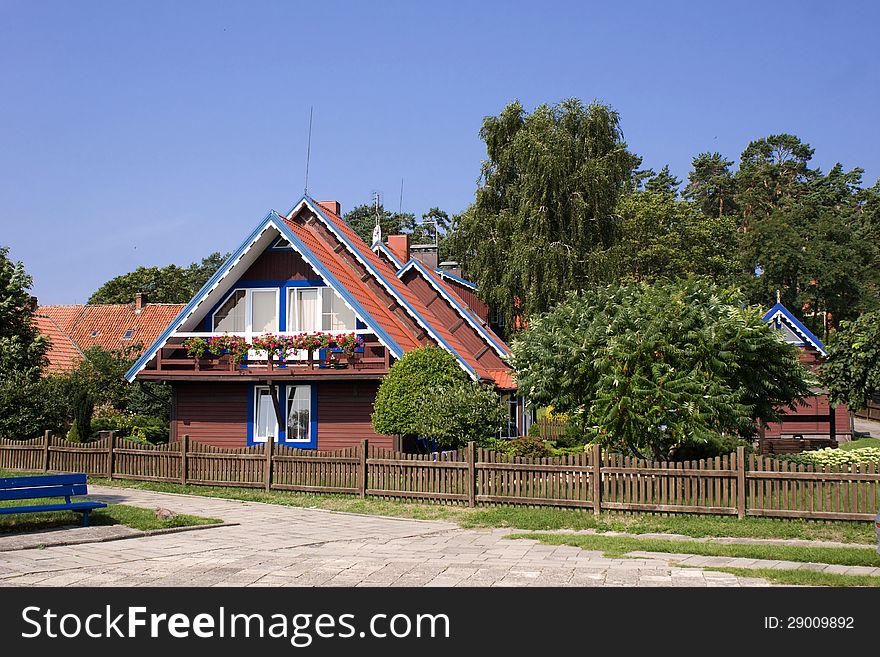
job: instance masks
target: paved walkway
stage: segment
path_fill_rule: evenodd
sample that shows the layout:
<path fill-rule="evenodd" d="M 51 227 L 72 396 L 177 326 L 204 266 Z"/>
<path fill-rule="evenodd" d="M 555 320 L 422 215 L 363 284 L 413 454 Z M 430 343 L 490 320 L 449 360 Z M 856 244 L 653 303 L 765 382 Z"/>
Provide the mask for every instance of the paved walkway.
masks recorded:
<path fill-rule="evenodd" d="M 613 560 L 572 546 L 549 546 L 532 540 L 506 540 L 511 530 L 465 530 L 451 523 L 379 517 L 135 490 L 90 486 L 91 496 L 104 501 L 153 508 L 160 506 L 176 512 L 220 518 L 240 524 L 203 530 L 80 545 L 0 552 L 0 586 L 44 585 L 60 586 L 528 586 L 767 586 L 766 580 L 741 578 L 725 573 L 669 566 L 670 555 Z"/>

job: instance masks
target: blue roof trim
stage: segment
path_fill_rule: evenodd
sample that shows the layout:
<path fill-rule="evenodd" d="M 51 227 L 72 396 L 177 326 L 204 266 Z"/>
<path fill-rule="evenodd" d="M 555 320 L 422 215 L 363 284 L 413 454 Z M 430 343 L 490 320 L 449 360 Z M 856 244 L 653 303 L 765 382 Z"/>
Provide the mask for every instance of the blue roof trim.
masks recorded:
<path fill-rule="evenodd" d="M 373 274 L 389 291 L 413 318 L 445 349 L 455 356 L 461 367 L 475 379 L 480 380 L 480 376 L 447 341 L 442 338 L 425 318 L 404 298 L 399 294 L 392 283 L 369 263 L 347 237 L 336 228 L 324 213 L 320 205 L 307 196 L 303 196 L 293 207 L 288 216 L 304 201 L 327 227 L 358 258 L 364 261 L 365 268 Z"/>
<path fill-rule="evenodd" d="M 246 239 L 205 284 L 187 305 L 166 328 L 154 342 L 125 374 L 126 381 L 132 382 L 137 374 L 155 355 L 158 350 L 167 340 L 180 324 L 198 307 L 203 299 L 214 287 L 235 265 L 241 256 L 249 250 L 251 246 L 270 225 L 274 227 L 302 252 L 300 252 L 310 263 L 328 284 L 355 309 L 355 313 L 359 315 L 394 354 L 398 358 L 403 355 L 403 349 L 398 345 L 329 272 L 315 255 L 305 246 L 287 226 L 278 214 L 271 210 Z M 275 221 L 276 216 L 280 221 Z"/>
<path fill-rule="evenodd" d="M 371 250 L 375 251 L 378 250 L 382 252 L 399 270 L 403 265 L 399 260 L 387 246 L 381 241 L 378 241 L 372 245 Z"/>
<path fill-rule="evenodd" d="M 782 315 L 787 321 L 793 330 L 802 336 L 805 340 L 819 351 L 824 357 L 828 354 L 825 346 L 820 339 L 816 336 L 804 325 L 784 306 L 780 303 L 776 303 L 763 317 L 764 322 L 769 322 L 778 315 Z"/>
<path fill-rule="evenodd" d="M 442 277 L 450 279 L 474 290 L 479 290 L 478 285 L 474 283 L 453 274 L 445 270 L 439 269 L 434 269 L 435 273 L 436 273 Z"/>
<path fill-rule="evenodd" d="M 144 367 L 176 329 L 177 325 L 196 309 L 201 302 L 203 297 L 227 274 L 242 255 L 249 249 L 251 245 L 268 226 L 272 221 L 273 212 L 270 211 L 238 248 L 203 286 L 195 296 L 129 370 L 124 374 L 127 381 L 132 382 L 137 373 Z"/>
<path fill-rule="evenodd" d="M 435 290 L 456 309 L 465 321 L 477 331 L 502 357 L 510 355 L 509 350 L 502 344 L 498 342 L 472 314 L 444 290 L 436 284 L 436 280 L 427 272 L 427 268 L 419 261 L 415 259 L 411 259 L 405 266 L 401 267 L 397 273 L 398 278 L 401 278 L 409 269 L 414 268 L 420 271 L 424 277 Z"/>

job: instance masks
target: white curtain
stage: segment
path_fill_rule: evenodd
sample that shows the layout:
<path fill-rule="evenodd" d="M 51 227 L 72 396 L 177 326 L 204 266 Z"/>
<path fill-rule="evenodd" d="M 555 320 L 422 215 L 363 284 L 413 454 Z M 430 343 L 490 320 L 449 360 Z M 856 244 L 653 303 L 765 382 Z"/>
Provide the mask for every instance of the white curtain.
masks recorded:
<path fill-rule="evenodd" d="M 273 290 L 255 290 L 251 292 L 252 322 L 252 332 L 272 332 L 277 330 L 277 313 L 276 292 Z"/>

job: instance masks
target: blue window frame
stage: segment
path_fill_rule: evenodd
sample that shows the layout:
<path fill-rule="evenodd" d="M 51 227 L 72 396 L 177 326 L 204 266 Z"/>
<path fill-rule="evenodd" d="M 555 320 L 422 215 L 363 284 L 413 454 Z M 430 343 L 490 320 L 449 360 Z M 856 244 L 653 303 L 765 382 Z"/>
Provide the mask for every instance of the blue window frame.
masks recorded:
<path fill-rule="evenodd" d="M 278 426 L 269 386 L 252 384 L 249 395 L 247 445 L 264 444 L 271 435 L 277 443 L 300 448 L 313 449 L 317 448 L 317 390 L 313 383 L 278 385 L 278 399 L 284 421 L 284 426 Z"/>

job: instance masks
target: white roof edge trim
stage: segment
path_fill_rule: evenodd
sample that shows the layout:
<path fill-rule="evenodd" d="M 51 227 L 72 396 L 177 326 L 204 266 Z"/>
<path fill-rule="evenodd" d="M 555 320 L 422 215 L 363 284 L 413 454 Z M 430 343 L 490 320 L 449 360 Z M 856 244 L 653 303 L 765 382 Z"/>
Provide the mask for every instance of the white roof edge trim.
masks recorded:
<path fill-rule="evenodd" d="M 442 347 L 454 356 L 462 369 L 472 378 L 478 380 L 482 377 L 441 337 L 434 330 L 410 305 L 375 269 L 371 263 L 367 262 L 359 252 L 350 245 L 348 241 L 326 217 L 320 207 L 312 203 L 307 197 L 303 197 L 285 217 L 289 220 L 305 206 L 312 210 L 319 219 L 337 238 L 345 247 L 373 276 L 382 287 L 397 300 L 407 313 Z"/>

